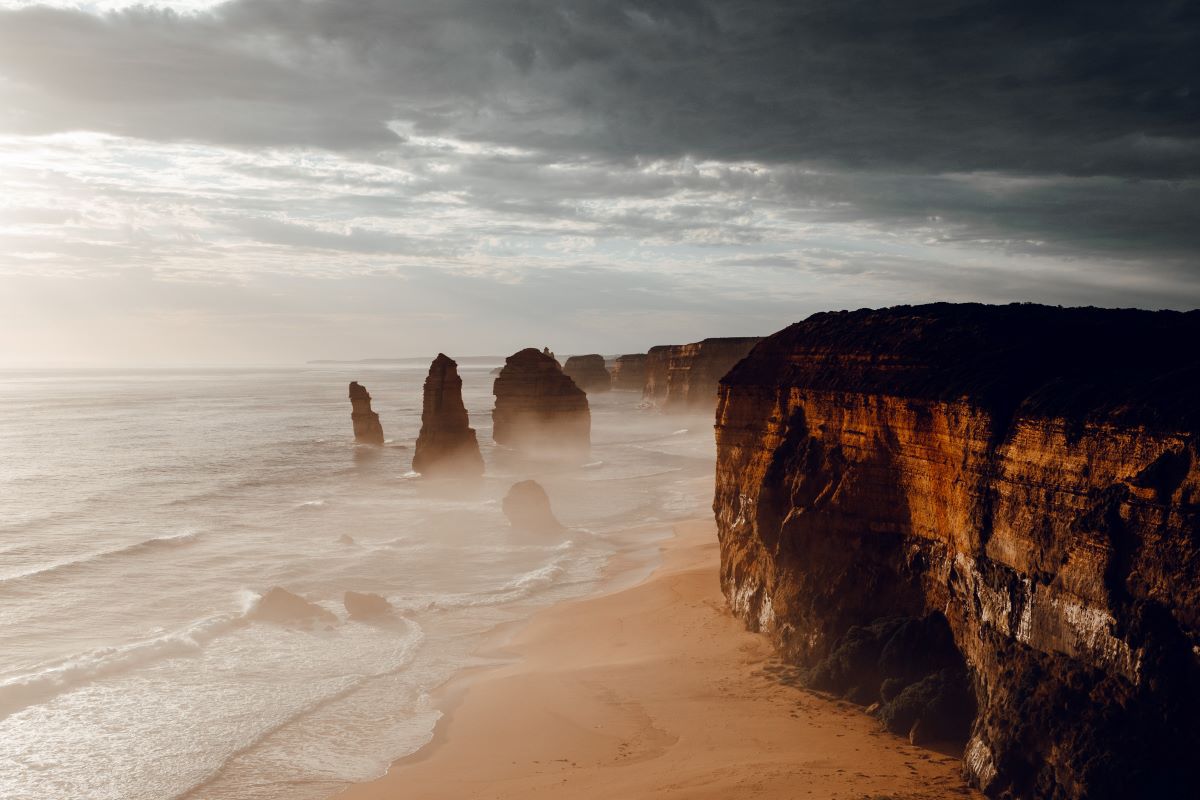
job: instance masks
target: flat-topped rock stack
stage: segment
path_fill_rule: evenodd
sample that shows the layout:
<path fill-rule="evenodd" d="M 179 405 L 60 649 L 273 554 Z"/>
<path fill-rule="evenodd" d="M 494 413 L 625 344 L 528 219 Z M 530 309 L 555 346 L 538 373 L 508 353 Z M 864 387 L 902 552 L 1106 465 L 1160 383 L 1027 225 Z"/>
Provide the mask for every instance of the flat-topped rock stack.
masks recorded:
<path fill-rule="evenodd" d="M 611 389 L 621 391 L 643 391 L 646 380 L 646 354 L 626 354 L 617 357 L 611 371 Z"/>
<path fill-rule="evenodd" d="M 527 455 L 542 458 L 570 458 L 587 453 L 590 447 L 590 413 L 586 395 L 562 370 L 551 353 L 529 348 L 510 356 L 494 383 L 493 438 L 499 444 L 507 445 Z"/>
<path fill-rule="evenodd" d="M 366 388 L 356 382 L 350 382 L 349 387 L 349 396 L 352 406 L 352 424 L 356 443 L 379 445 L 384 444 L 384 435 L 378 414 L 371 409 L 371 397 Z"/>
<path fill-rule="evenodd" d="M 426 475 L 471 477 L 481 475 L 485 469 L 474 429 L 469 426 L 468 414 L 462 399 L 462 381 L 457 372 L 456 362 L 440 352 L 432 363 L 424 385 L 421 429 L 416 444 L 412 470 Z"/>
<path fill-rule="evenodd" d="M 610 391 L 612 384 L 611 375 L 606 367 L 604 357 L 598 354 L 570 356 L 563 367 L 563 372 L 572 379 L 575 384 L 589 394 Z"/>

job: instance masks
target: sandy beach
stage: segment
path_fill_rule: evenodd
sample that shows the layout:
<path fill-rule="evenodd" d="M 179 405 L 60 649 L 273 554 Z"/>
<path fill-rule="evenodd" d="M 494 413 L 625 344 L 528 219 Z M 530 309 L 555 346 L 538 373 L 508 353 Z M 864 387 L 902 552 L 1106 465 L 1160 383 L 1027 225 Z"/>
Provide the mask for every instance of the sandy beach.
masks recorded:
<path fill-rule="evenodd" d="M 459 676 L 441 690 L 439 701 L 445 713 L 429 746 L 395 763 L 385 777 L 340 792 L 337 800 L 382 800 L 394 798 L 869 798 L 883 800 L 980 796 L 965 786 L 953 755 L 912 746 L 885 731 L 856 707 L 799 689 L 764 638 L 747 632 L 726 610 L 717 579 L 718 551 L 713 523 L 701 520 L 677 525 L 675 537 L 663 543 L 662 564 L 648 579 L 633 587 L 549 608 L 517 632 L 496 655 L 512 662 Z"/>

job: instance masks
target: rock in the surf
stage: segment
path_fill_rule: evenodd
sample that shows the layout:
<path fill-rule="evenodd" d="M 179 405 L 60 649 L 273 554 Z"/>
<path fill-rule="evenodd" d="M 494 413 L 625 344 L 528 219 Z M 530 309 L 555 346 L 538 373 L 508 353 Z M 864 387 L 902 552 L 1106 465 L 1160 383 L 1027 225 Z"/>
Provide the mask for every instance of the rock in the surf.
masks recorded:
<path fill-rule="evenodd" d="M 248 615 L 250 619 L 289 625 L 306 625 L 316 623 L 335 624 L 338 620 L 335 614 L 281 587 L 274 587 L 260 598 Z"/>
<path fill-rule="evenodd" d="M 376 594 L 347 591 L 344 596 L 344 605 L 351 619 L 367 619 L 384 615 L 391 613 L 392 607 L 386 598 Z"/>
<path fill-rule="evenodd" d="M 537 533 L 557 533 L 565 528 L 554 516 L 551 509 L 549 498 L 542 486 L 533 480 L 525 480 L 513 485 L 503 500 L 503 511 L 514 529 Z"/>

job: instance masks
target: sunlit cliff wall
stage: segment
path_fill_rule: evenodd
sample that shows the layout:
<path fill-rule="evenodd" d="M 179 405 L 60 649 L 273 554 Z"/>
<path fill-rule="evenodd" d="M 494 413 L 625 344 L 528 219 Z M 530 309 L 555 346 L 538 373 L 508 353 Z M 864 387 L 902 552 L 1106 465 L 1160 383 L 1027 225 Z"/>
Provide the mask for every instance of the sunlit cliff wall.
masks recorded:
<path fill-rule="evenodd" d="M 1200 392 L 1200 314 L 1015 306 L 940 305 L 819 314 L 765 339 L 723 379 L 716 416 L 717 472 L 714 506 L 721 544 L 723 590 L 736 614 L 774 639 L 785 657 L 804 665 L 820 664 L 852 633 L 884 617 L 943 614 L 969 673 L 978 708 L 965 750 L 964 770 L 992 796 L 1069 798 L 1169 796 L 1191 780 L 1190 754 L 1198 744 L 1200 612 Z"/>

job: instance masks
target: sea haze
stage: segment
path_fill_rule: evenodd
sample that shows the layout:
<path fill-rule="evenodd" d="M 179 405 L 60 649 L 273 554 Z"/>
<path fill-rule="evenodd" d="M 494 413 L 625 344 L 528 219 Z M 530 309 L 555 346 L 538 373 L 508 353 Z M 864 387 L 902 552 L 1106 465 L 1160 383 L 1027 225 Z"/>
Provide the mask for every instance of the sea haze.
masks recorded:
<path fill-rule="evenodd" d="M 51 797 L 126 800 L 326 797 L 345 783 L 381 775 L 390 761 L 425 744 L 439 715 L 429 693 L 459 668 L 486 662 L 475 653 L 488 634 L 545 606 L 646 568 L 670 523 L 709 505 L 713 462 L 711 419 L 682 420 L 639 409 L 636 393 L 592 395 L 593 449 L 585 463 L 554 468 L 518 463 L 490 444 L 491 363 L 461 367 L 465 398 L 487 462 L 487 475 L 478 490 L 464 496 L 410 473 L 413 443 L 419 428 L 424 365 L 327 365 L 288 369 L 133 371 L 7 371 L 0 378 L 0 798 L 38 800 Z M 551 538 L 515 534 L 502 516 L 499 500 L 514 481 L 531 477 L 544 484 L 568 532 Z M 307 596 L 341 618 L 333 629 L 299 630 L 250 621 L 244 616 L 260 594 L 275 584 Z M 389 441 L 382 449 L 353 445 L 345 385 L 354 378 L 369 387 Z M 381 593 L 398 609 L 392 618 L 370 624 L 349 621 L 340 600 L 346 589 Z"/>

